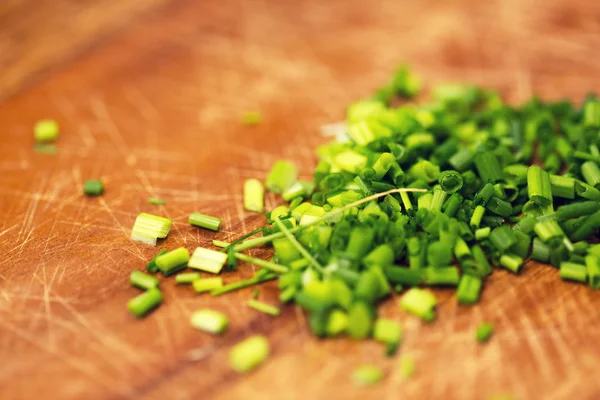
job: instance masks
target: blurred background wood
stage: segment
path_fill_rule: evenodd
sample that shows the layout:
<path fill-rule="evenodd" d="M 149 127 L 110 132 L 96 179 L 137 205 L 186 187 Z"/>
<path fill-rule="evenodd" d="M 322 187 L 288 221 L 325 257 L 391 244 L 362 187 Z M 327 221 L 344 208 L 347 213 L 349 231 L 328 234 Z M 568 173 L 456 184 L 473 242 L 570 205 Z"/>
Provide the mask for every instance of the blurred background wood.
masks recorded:
<path fill-rule="evenodd" d="M 415 357 L 418 372 L 408 381 L 395 376 L 396 359 L 386 359 L 378 344 L 343 339 L 320 341 L 309 336 L 303 314 L 286 306 L 280 319 L 257 314 L 244 306 L 251 289 L 216 298 L 196 295 L 170 281 L 163 282 L 166 299 L 161 309 L 139 322 L 126 313 L 125 302 L 138 292 L 128 284 L 128 275 L 163 248 L 207 246 L 212 238 L 231 239 L 263 222 L 262 217 L 242 212 L 241 183 L 246 177 L 263 177 L 277 158 L 294 160 L 308 178 L 314 165 L 313 148 L 324 141 L 317 127 L 343 118 L 346 103 L 369 94 L 402 62 L 410 62 L 431 84 L 449 80 L 471 81 L 500 89 L 513 103 L 525 100 L 534 93 L 550 100 L 565 97 L 578 101 L 590 90 L 600 90 L 600 3 L 585 0 L 407 1 L 363 1 L 168 0 L 4 0 L 0 5 L 0 117 L 3 141 L 0 147 L 0 309 L 0 391 L 3 399 L 28 399 L 41 396 L 54 399 L 178 399 L 221 398 L 335 399 L 339 398 L 484 399 L 507 393 L 518 399 L 599 399 L 600 383 L 595 379 L 600 361 L 600 297 L 586 286 L 564 283 L 553 268 L 529 263 L 520 277 L 499 271 L 490 279 L 479 306 L 458 308 L 451 291 L 438 290 L 441 303 L 437 322 L 427 325 L 399 310 L 394 299 L 381 306 L 381 314 L 401 320 L 406 332 L 400 354 Z M 231 345 L 255 331 L 269 336 L 274 353 L 266 365 L 248 376 L 234 375 L 226 364 L 226 352 Z M 169 216 L 176 222 L 170 236 L 155 249 L 133 243 L 127 237 L 136 215 L 143 210 Z M 192 330 L 188 323 L 190 312 L 205 305 L 228 313 L 232 329 L 217 339 Z M 32 125 L 40 118 L 56 118 L 62 128 L 56 157 L 32 152 Z M 357 389 L 349 382 L 353 367 L 369 361 L 385 366 L 387 377 L 381 385 Z M 224 217 L 224 229 L 217 236 L 188 226 L 186 217 L 195 210 Z M 107 194 L 97 200 L 82 197 L 82 184 L 88 177 L 104 180 Z M 498 331 L 489 345 L 476 345 L 473 330 L 483 320 L 493 322 Z M 264 123 L 252 129 L 240 125 L 240 114 L 254 108 L 264 114 Z M 275 303 L 278 291 L 273 283 L 261 287 L 261 299 Z M 237 272 L 224 275 L 227 282 L 251 275 L 252 267 L 243 264 Z M 149 195 L 166 199 L 164 208 L 147 204 Z M 269 195 L 266 202 L 273 207 L 279 199 Z"/>

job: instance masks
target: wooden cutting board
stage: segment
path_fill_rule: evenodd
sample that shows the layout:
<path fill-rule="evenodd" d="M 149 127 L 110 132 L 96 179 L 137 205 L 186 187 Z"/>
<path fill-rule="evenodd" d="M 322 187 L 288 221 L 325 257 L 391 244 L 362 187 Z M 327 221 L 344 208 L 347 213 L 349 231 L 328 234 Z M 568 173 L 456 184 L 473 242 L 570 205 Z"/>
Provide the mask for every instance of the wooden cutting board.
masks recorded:
<path fill-rule="evenodd" d="M 382 305 L 381 314 L 401 321 L 406 334 L 399 354 L 414 357 L 417 369 L 413 378 L 404 381 L 395 374 L 398 358 L 386 359 L 379 344 L 342 339 L 317 341 L 308 334 L 304 315 L 292 306 L 283 307 L 282 316 L 275 319 L 249 310 L 245 305 L 252 288 L 213 299 L 164 279 L 165 303 L 146 319 L 137 321 L 126 312 L 126 301 L 139 292 L 128 284 L 129 271 L 141 268 L 161 248 L 208 246 L 213 238 L 229 240 L 261 224 L 264 218 L 242 211 L 241 184 L 246 177 L 263 178 L 275 159 L 294 160 L 308 178 L 315 164 L 313 148 L 323 142 L 318 126 L 343 119 L 345 104 L 368 94 L 388 77 L 398 63 L 408 61 L 432 84 L 448 80 L 472 81 L 499 89 L 513 102 L 520 102 L 535 93 L 546 99 L 565 97 L 579 101 L 588 90 L 600 90 L 600 2 L 583 0 L 404 1 L 384 0 L 369 1 L 181 0 L 4 0 L 0 5 L 0 274 L 0 391 L 2 399 L 363 399 L 486 399 L 505 393 L 517 399 L 600 399 L 600 329 L 600 294 L 583 285 L 562 282 L 554 268 L 529 262 L 519 277 L 500 270 L 487 281 L 480 305 L 458 308 L 452 290 L 436 290 L 441 303 L 436 322 L 427 325 L 400 310 L 394 298 Z M 273 354 L 263 367 L 243 377 L 232 372 L 226 362 L 228 347 L 255 332 L 268 336 Z M 175 222 L 169 237 L 156 248 L 130 242 L 128 236 L 137 213 L 150 212 L 171 217 Z M 192 310 L 207 306 L 228 313 L 232 327 L 226 335 L 216 338 L 193 330 L 187 322 Z M 40 118 L 55 118 L 62 128 L 56 156 L 36 154 L 32 149 L 32 125 Z M 350 381 L 354 366 L 371 362 L 385 367 L 386 379 L 376 387 L 356 388 Z M 193 210 L 223 217 L 224 225 L 218 234 L 201 231 L 186 224 Z M 476 344 L 473 330 L 481 321 L 492 321 L 498 332 L 485 346 Z M 83 181 L 97 178 L 104 180 L 107 193 L 98 199 L 82 196 Z M 245 110 L 261 110 L 265 121 L 254 129 L 241 125 L 240 116 Z M 260 299 L 275 303 L 278 291 L 273 283 L 260 287 Z M 238 272 L 223 275 L 228 283 L 251 275 L 254 267 L 241 265 Z M 165 207 L 147 204 L 150 195 L 165 199 Z M 267 206 L 278 204 L 278 198 L 268 195 Z M 256 250 L 253 254 L 267 257 L 268 250 Z"/>

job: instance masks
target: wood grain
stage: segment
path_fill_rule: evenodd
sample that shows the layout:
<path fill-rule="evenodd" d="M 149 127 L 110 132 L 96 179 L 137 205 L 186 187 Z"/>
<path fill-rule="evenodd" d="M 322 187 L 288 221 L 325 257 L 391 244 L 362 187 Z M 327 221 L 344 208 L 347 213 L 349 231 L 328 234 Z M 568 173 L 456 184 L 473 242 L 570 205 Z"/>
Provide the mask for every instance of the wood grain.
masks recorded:
<path fill-rule="evenodd" d="M 518 399 L 600 399 L 600 383 L 595 379 L 600 361 L 600 296 L 583 285 L 563 283 L 554 268 L 530 263 L 519 277 L 499 270 L 487 283 L 480 305 L 459 308 L 451 291 L 437 290 L 441 303 L 436 323 L 424 324 L 400 310 L 394 298 L 382 305 L 381 314 L 403 321 L 406 336 L 400 354 L 415 357 L 418 373 L 407 381 L 395 376 L 396 359 L 386 359 L 378 344 L 343 339 L 320 341 L 309 336 L 303 314 L 289 305 L 276 320 L 245 308 L 251 289 L 216 298 L 198 295 L 164 280 L 165 304 L 148 318 L 137 322 L 125 310 L 126 301 L 138 292 L 127 283 L 130 270 L 139 269 L 161 248 L 208 246 L 212 238 L 231 239 L 264 222 L 241 209 L 241 184 L 246 177 L 262 177 L 279 157 L 294 160 L 308 178 L 315 162 L 312 148 L 325 141 L 317 131 L 321 124 L 342 119 L 347 102 L 369 94 L 401 61 L 410 61 L 432 84 L 448 80 L 469 80 L 497 88 L 516 103 L 536 93 L 545 98 L 581 99 L 588 90 L 600 90 L 600 3 L 584 1 L 372 1 L 286 2 L 267 0 L 147 1 L 103 0 L 36 2 L 29 0 L 7 0 L 0 5 L 0 120 L 3 128 L 0 155 L 0 305 L 0 391 L 3 399 L 28 399 L 41 396 L 54 399 L 235 399 L 239 398 L 318 399 L 382 398 L 431 399 L 487 399 L 496 394 L 512 394 Z M 228 347 L 255 331 L 268 335 L 274 352 L 264 367 L 244 377 L 233 374 L 225 362 Z M 169 237 L 155 249 L 133 243 L 127 238 L 136 215 L 142 211 L 164 214 L 176 221 Z M 187 321 L 192 311 L 205 305 L 228 313 L 233 324 L 226 336 L 214 338 L 192 330 Z M 57 157 L 32 152 L 32 124 L 44 116 L 57 119 L 62 129 Z M 380 386 L 358 389 L 349 382 L 353 367 L 368 361 L 385 366 L 387 377 Z M 195 210 L 224 217 L 224 230 L 215 236 L 188 226 L 186 217 Z M 493 322 L 498 332 L 486 347 L 474 343 L 474 328 L 483 320 Z M 107 193 L 97 200 L 82 197 L 82 183 L 89 178 L 102 178 Z M 239 115 L 250 108 L 263 111 L 265 122 L 256 128 L 241 127 Z M 261 299 L 274 303 L 278 294 L 274 283 L 261 286 Z M 227 283 L 251 275 L 251 265 L 224 276 Z M 166 199 L 164 208 L 147 204 L 149 195 Z M 279 200 L 269 195 L 269 207 Z"/>

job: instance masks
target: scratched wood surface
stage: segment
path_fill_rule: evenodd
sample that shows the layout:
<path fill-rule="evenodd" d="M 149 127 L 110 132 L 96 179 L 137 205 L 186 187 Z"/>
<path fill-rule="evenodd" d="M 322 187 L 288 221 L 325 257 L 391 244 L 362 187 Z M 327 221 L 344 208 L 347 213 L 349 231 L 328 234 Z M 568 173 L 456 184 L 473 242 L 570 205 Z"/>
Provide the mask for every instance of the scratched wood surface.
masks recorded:
<path fill-rule="evenodd" d="M 0 398 L 29 399 L 42 396 L 53 399 L 365 399 L 484 399 L 507 393 L 518 399 L 600 399 L 599 294 L 582 285 L 563 283 L 553 268 L 529 263 L 519 277 L 498 271 L 488 281 L 479 306 L 459 308 L 451 291 L 437 290 L 441 302 L 437 322 L 427 325 L 401 311 L 393 298 L 382 306 L 381 314 L 403 321 L 406 336 L 399 354 L 414 357 L 418 370 L 411 380 L 402 380 L 393 372 L 398 359 L 385 359 L 379 345 L 342 339 L 319 341 L 308 335 L 304 315 L 290 305 L 277 320 L 248 310 L 244 305 L 252 289 L 221 297 L 199 296 L 166 280 L 162 284 L 166 299 L 161 308 L 141 322 L 131 318 L 124 304 L 138 292 L 127 283 L 130 270 L 139 269 L 161 248 L 207 246 L 212 238 L 231 239 L 263 222 L 262 218 L 242 211 L 241 184 L 246 177 L 262 177 L 276 158 L 293 159 L 308 178 L 315 162 L 312 149 L 323 141 L 317 127 L 343 118 L 345 103 L 366 95 L 387 78 L 398 62 L 408 61 L 432 83 L 449 80 L 468 80 L 498 88 L 514 103 L 536 93 L 545 98 L 581 99 L 588 90 L 600 91 L 600 3 L 586 0 L 400 1 L 318 1 L 64 0 L 4 0 L 0 5 L 0 255 Z M 253 332 L 269 336 L 273 354 L 265 366 L 246 376 L 234 375 L 226 364 L 227 348 Z M 127 237 L 137 214 L 143 211 L 166 215 L 175 221 L 169 237 L 156 249 L 133 243 Z M 193 330 L 187 322 L 191 311 L 206 306 L 223 311 L 231 317 L 231 330 L 217 339 Z M 45 156 L 32 152 L 32 124 L 43 117 L 55 118 L 61 125 L 58 156 Z M 372 361 L 385 367 L 386 381 L 372 388 L 355 388 L 349 379 L 354 366 Z M 187 215 L 196 210 L 223 217 L 223 230 L 215 235 L 187 226 Z M 474 328 L 483 320 L 492 322 L 498 330 L 491 343 L 481 347 L 474 342 Z M 82 197 L 82 183 L 89 178 L 101 178 L 107 187 L 104 197 L 93 199 Z M 264 123 L 254 129 L 240 126 L 239 115 L 250 108 L 264 113 Z M 227 282 L 250 276 L 253 267 L 243 264 L 237 272 L 224 275 Z M 261 299 L 276 302 L 275 284 L 261 287 Z M 149 195 L 166 199 L 164 208 L 147 204 Z M 268 196 L 267 205 L 277 204 L 277 198 Z"/>

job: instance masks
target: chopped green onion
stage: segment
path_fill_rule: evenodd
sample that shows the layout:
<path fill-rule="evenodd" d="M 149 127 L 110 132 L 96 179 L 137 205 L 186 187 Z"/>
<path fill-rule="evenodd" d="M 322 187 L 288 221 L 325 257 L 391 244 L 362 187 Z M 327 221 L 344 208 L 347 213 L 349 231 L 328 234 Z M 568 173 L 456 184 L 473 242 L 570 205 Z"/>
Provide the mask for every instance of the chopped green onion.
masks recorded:
<path fill-rule="evenodd" d="M 265 185 L 268 190 L 274 193 L 281 194 L 293 184 L 297 179 L 297 175 L 298 173 L 296 167 L 288 161 L 280 160 L 275 163 L 270 172 L 265 182 Z"/>
<path fill-rule="evenodd" d="M 527 179 L 527 186 L 529 198 L 541 206 L 546 206 L 552 203 L 551 188 L 550 177 L 548 173 L 540 168 L 538 165 L 531 165 L 528 170 Z"/>
<path fill-rule="evenodd" d="M 491 232 L 491 228 L 488 226 L 488 227 L 477 229 L 475 232 L 475 239 L 478 241 L 482 241 L 488 238 Z"/>
<path fill-rule="evenodd" d="M 56 155 L 58 151 L 57 146 L 53 143 L 35 143 L 33 147 L 33 149 L 36 153 L 46 155 Z"/>
<path fill-rule="evenodd" d="M 188 267 L 211 273 L 216 274 L 220 273 L 227 260 L 227 254 L 222 252 L 198 247 L 188 260 Z"/>
<path fill-rule="evenodd" d="M 550 179 L 551 191 L 552 196 L 565 198 L 570 199 L 575 199 L 575 179 L 569 177 L 556 175 L 550 175 Z"/>
<path fill-rule="evenodd" d="M 217 247 L 224 248 L 226 248 L 230 246 L 230 243 L 224 241 L 218 240 L 213 239 L 212 242 L 213 245 Z"/>
<path fill-rule="evenodd" d="M 270 273 L 263 276 L 255 276 L 251 278 L 244 280 L 228 284 L 221 287 L 221 285 L 211 290 L 211 296 L 217 296 L 247 287 L 275 279 L 276 279 L 278 275 L 273 273 Z M 213 279 L 221 279 L 219 278 L 210 278 Z M 207 278 L 203 280 L 208 280 Z"/>
<path fill-rule="evenodd" d="M 424 319 L 425 321 L 430 322 L 435 318 L 435 307 L 437 303 L 436 297 L 430 292 L 417 288 L 410 288 L 403 296 L 400 301 L 400 306 L 405 310 Z"/>
<path fill-rule="evenodd" d="M 448 170 L 442 172 L 439 176 L 438 181 L 441 187 L 445 192 L 450 193 L 454 193 L 458 191 L 462 188 L 463 184 L 463 179 L 459 172 Z"/>
<path fill-rule="evenodd" d="M 155 197 L 151 197 L 149 198 L 148 199 L 148 203 L 154 205 L 164 205 L 165 203 L 165 201 L 159 198 Z"/>
<path fill-rule="evenodd" d="M 270 351 L 270 347 L 267 340 L 264 336 L 258 335 L 257 336 L 253 336 L 233 346 L 229 352 L 229 363 L 233 370 L 239 373 L 245 373 L 254 369 L 264 362 L 268 358 Z"/>
<path fill-rule="evenodd" d="M 481 152 L 475 154 L 474 159 L 475 166 L 479 175 L 484 183 L 495 183 L 503 178 L 503 172 L 499 162 L 496 156 L 493 152 L 489 151 Z"/>
<path fill-rule="evenodd" d="M 198 279 L 192 282 L 193 288 L 197 293 L 201 293 L 209 291 L 213 291 L 219 288 L 223 288 L 223 282 L 221 277 L 213 277 L 215 278 Z"/>
<path fill-rule="evenodd" d="M 487 342 L 491 337 L 494 331 L 494 326 L 489 323 L 483 323 L 481 324 L 480 324 L 476 331 L 476 338 L 478 342 L 483 343 Z"/>
<path fill-rule="evenodd" d="M 261 312 L 275 317 L 280 315 L 280 311 L 279 308 L 254 299 L 250 299 L 248 302 L 249 307 Z"/>
<path fill-rule="evenodd" d="M 136 219 L 132 230 L 131 239 L 143 243 L 155 246 L 157 238 L 165 238 L 169 232 L 172 225 L 172 220 L 165 218 L 145 213 L 140 213 Z"/>
<path fill-rule="evenodd" d="M 127 305 L 130 312 L 135 316 L 139 318 L 143 317 L 155 308 L 162 302 L 163 296 L 158 288 L 152 288 L 130 300 Z"/>
<path fill-rule="evenodd" d="M 348 324 L 348 317 L 346 313 L 338 309 L 332 311 L 329 315 L 325 329 L 327 336 L 335 336 L 345 332 L 347 328 Z"/>
<path fill-rule="evenodd" d="M 176 275 L 175 279 L 177 284 L 191 284 L 196 280 L 200 279 L 201 277 L 199 273 L 191 272 L 189 273 L 181 273 L 177 275 Z"/>
<path fill-rule="evenodd" d="M 58 137 L 59 133 L 59 128 L 58 123 L 54 120 L 41 120 L 36 123 L 34 127 L 34 135 L 36 142 L 42 143 L 47 142 L 51 142 L 55 141 Z"/>
<path fill-rule="evenodd" d="M 457 291 L 457 297 L 459 304 L 474 304 L 478 302 L 482 286 L 482 281 L 479 277 L 466 274 L 462 274 L 460 281 Z"/>
<path fill-rule="evenodd" d="M 405 356 L 400 359 L 399 364 L 399 372 L 402 377 L 406 379 L 407 379 L 413 376 L 415 372 L 416 368 L 415 364 L 414 359 L 410 357 Z"/>
<path fill-rule="evenodd" d="M 255 179 L 247 179 L 244 183 L 244 209 L 248 211 L 260 213 L 264 213 L 264 189 L 263 185 L 259 180 Z"/>
<path fill-rule="evenodd" d="M 374 313 L 370 305 L 362 301 L 355 301 L 350 308 L 348 312 L 348 322 L 347 331 L 350 337 L 354 339 L 365 339 L 371 332 L 374 319 Z"/>
<path fill-rule="evenodd" d="M 223 334 L 227 330 L 229 322 L 227 316 L 219 312 L 209 309 L 200 309 L 193 313 L 190 318 L 190 323 L 194 328 L 213 334 Z"/>
<path fill-rule="evenodd" d="M 597 189 L 600 189 L 600 167 L 593 161 L 585 161 L 581 166 L 581 173 L 587 183 Z"/>
<path fill-rule="evenodd" d="M 378 318 L 375 322 L 373 329 L 373 338 L 376 340 L 385 344 L 398 344 L 402 339 L 402 326 L 398 322 L 388 319 Z"/>
<path fill-rule="evenodd" d="M 249 262 L 256 265 L 271 271 L 279 274 L 288 272 L 289 268 L 283 265 L 281 265 L 268 261 L 245 255 L 241 253 L 235 253 L 236 258 L 242 261 Z"/>
<path fill-rule="evenodd" d="M 187 249 L 183 247 L 179 248 L 171 251 L 161 255 L 156 258 L 156 264 L 163 274 L 165 276 L 171 275 L 187 267 L 187 264 L 190 259 L 189 253 Z"/>
<path fill-rule="evenodd" d="M 378 366 L 372 365 L 364 365 L 355 369 L 353 373 L 353 379 L 356 384 L 361 385 L 371 385 L 380 382 L 383 378 L 384 375 L 382 370 Z"/>
<path fill-rule="evenodd" d="M 589 284 L 592 289 L 600 289 L 600 257 L 593 255 L 588 255 L 585 257 L 585 261 L 587 269 L 587 274 L 589 277 Z"/>
<path fill-rule="evenodd" d="M 104 192 L 104 187 L 102 181 L 98 180 L 86 180 L 86 181 L 83 188 L 84 194 L 87 196 L 99 196 L 103 194 Z"/>
<path fill-rule="evenodd" d="M 580 225 L 570 237 L 571 240 L 576 241 L 587 239 L 589 237 L 600 227 L 600 211 L 597 211 L 588 217 L 587 216 L 584 222 Z"/>
<path fill-rule="evenodd" d="M 247 126 L 252 126 L 260 124 L 262 120 L 262 116 L 260 112 L 256 111 L 247 111 L 242 114 L 242 123 Z"/>
<path fill-rule="evenodd" d="M 571 280 L 581 282 L 587 282 L 587 269 L 585 265 L 583 265 L 571 262 L 561 262 L 560 264 L 559 273 L 560 277 L 564 280 Z"/>
<path fill-rule="evenodd" d="M 320 271 L 323 271 L 323 266 L 301 245 L 287 228 L 286 228 L 278 217 L 275 220 L 276 225 L 278 226 L 280 230 L 285 236 L 291 244 L 296 250 L 316 268 Z"/>
<path fill-rule="evenodd" d="M 156 277 L 146 274 L 140 271 L 135 270 L 130 273 L 130 283 L 134 286 L 143 289 L 149 289 L 158 287 L 160 281 Z"/>
<path fill-rule="evenodd" d="M 460 277 L 459 272 L 457 267 L 441 267 L 431 267 L 423 269 L 424 283 L 427 285 L 450 285 L 454 286 L 458 285 Z"/>
<path fill-rule="evenodd" d="M 188 220 L 189 224 L 199 227 L 208 229 L 214 231 L 219 231 L 220 226 L 222 222 L 220 218 L 199 213 L 200 212 L 195 212 L 190 215 Z"/>
<path fill-rule="evenodd" d="M 161 250 L 146 266 L 147 271 L 153 274 L 157 272 L 158 272 L 159 268 L 157 264 L 156 263 L 156 258 L 159 256 L 167 253 L 167 250 Z"/>
<path fill-rule="evenodd" d="M 517 242 L 517 238 L 515 234 L 509 225 L 503 225 L 498 227 L 491 231 L 489 238 L 490 242 L 494 245 L 499 252 L 503 253 Z"/>
<path fill-rule="evenodd" d="M 512 272 L 517 273 L 519 272 L 523 264 L 523 259 L 517 255 L 511 254 L 503 254 L 500 258 L 499 262 L 501 266 L 505 267 Z"/>

